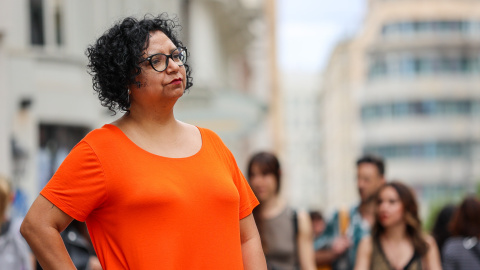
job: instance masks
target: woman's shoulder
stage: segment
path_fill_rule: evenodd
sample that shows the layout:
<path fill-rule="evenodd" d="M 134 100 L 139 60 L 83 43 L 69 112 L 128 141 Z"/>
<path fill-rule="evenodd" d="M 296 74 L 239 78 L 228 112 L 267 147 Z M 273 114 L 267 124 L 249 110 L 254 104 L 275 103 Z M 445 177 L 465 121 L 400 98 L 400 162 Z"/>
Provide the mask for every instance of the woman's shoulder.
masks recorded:
<path fill-rule="evenodd" d="M 357 256 L 361 256 L 365 258 L 370 258 L 374 253 L 375 246 L 373 237 L 370 235 L 366 235 L 368 236 L 363 237 L 358 245 Z M 379 252 L 377 251 L 375 251 L 375 254 Z"/>
<path fill-rule="evenodd" d="M 111 144 L 118 144 L 118 142 L 122 140 L 123 137 L 127 138 L 126 137 L 121 130 L 117 127 L 111 124 L 106 124 L 101 127 L 92 130 L 78 143 L 87 143 L 90 147 L 95 148 L 98 146 L 105 146 Z"/>
<path fill-rule="evenodd" d="M 196 126 L 195 127 L 200 131 L 202 135 L 205 135 L 211 138 L 222 141 L 219 135 L 210 129 L 204 127 Z"/>
<path fill-rule="evenodd" d="M 435 241 L 434 237 L 429 234 L 426 233 L 422 235 L 423 238 L 426 243 L 430 245 L 431 244 L 436 244 L 436 239 Z"/>
<path fill-rule="evenodd" d="M 118 127 L 112 124 L 106 124 L 99 128 L 96 128 L 92 130 L 86 135 L 84 139 L 94 139 L 101 138 L 106 136 L 110 136 L 113 134 L 118 134 L 122 132 Z"/>
<path fill-rule="evenodd" d="M 432 236 L 428 234 L 424 234 L 423 237 L 424 241 L 427 243 L 428 247 L 426 254 L 423 255 L 421 259 L 422 263 L 425 264 L 426 268 L 429 269 L 442 269 L 440 256 L 438 248 L 436 241 Z"/>
<path fill-rule="evenodd" d="M 359 244 L 359 250 L 360 248 L 362 249 L 366 252 L 371 253 L 373 249 L 375 241 L 375 239 L 370 235 L 365 235 L 361 240 Z"/>
<path fill-rule="evenodd" d="M 433 250 L 436 251 L 438 250 L 437 243 L 435 239 L 432 235 L 425 233 L 422 236 L 423 240 L 427 243 L 428 249 L 427 253 Z"/>
<path fill-rule="evenodd" d="M 224 150 L 228 150 L 228 149 L 223 141 L 219 135 L 215 132 L 214 131 L 207 128 L 196 126 L 200 132 L 202 137 L 202 141 L 205 142 L 211 143 L 215 148 L 219 148 Z"/>

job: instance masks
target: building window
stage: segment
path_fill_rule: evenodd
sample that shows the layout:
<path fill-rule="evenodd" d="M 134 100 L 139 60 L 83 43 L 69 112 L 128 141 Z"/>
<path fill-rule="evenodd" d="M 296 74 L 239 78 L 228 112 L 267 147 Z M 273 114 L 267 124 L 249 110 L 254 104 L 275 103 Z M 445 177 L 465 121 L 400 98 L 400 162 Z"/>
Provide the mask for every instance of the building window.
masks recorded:
<path fill-rule="evenodd" d="M 391 54 L 379 56 L 371 56 L 368 76 L 370 81 L 386 77 L 414 78 L 418 76 L 443 74 L 480 75 L 480 53 L 469 55 L 448 56 L 440 54 L 427 56 L 421 55 L 403 55 L 395 53 L 391 53 Z"/>
<path fill-rule="evenodd" d="M 56 2 L 55 0 L 54 11 L 54 20 L 55 34 L 56 44 L 58 45 L 62 45 L 63 43 L 63 17 L 61 1 L 57 0 Z"/>
<path fill-rule="evenodd" d="M 32 45 L 49 46 L 61 46 L 64 42 L 63 30 L 64 25 L 63 22 L 64 18 L 63 13 L 63 0 L 30 0 L 30 13 L 31 43 Z"/>
<path fill-rule="evenodd" d="M 30 14 L 31 36 L 31 41 L 32 45 L 44 45 L 45 43 L 44 26 L 44 16 L 43 1 L 41 0 L 30 0 Z"/>
<path fill-rule="evenodd" d="M 436 159 L 469 158 L 469 144 L 465 142 L 422 142 L 424 143 L 404 144 L 381 145 L 371 146 L 367 146 L 363 149 L 365 154 L 374 154 L 379 155 L 387 159 L 406 158 Z"/>
<path fill-rule="evenodd" d="M 428 100 L 426 101 L 397 102 L 382 104 L 374 104 L 364 105 L 361 109 L 361 117 L 363 122 L 370 122 L 376 120 L 401 118 L 408 117 L 431 116 L 433 117 L 438 116 L 480 116 L 480 100 L 477 101 L 473 100 Z"/>
<path fill-rule="evenodd" d="M 480 35 L 480 21 L 451 20 L 441 20 L 437 21 L 404 21 L 389 23 L 384 25 L 381 30 L 381 35 L 386 38 L 393 37 L 416 37 L 420 35 L 437 35 L 437 36 L 457 34 L 458 35 L 474 37 Z"/>

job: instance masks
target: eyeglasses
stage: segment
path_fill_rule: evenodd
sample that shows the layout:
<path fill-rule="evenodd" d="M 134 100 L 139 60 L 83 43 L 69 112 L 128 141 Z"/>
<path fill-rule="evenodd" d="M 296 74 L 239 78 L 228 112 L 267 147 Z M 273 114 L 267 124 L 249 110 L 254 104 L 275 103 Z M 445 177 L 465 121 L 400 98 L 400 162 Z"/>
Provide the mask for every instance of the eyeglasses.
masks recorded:
<path fill-rule="evenodd" d="M 160 53 L 152 55 L 139 62 L 141 63 L 147 61 L 149 61 L 150 64 L 155 71 L 160 72 L 164 71 L 168 66 L 169 61 L 170 57 L 178 66 L 182 66 L 186 63 L 187 57 L 187 53 L 186 48 L 182 47 L 178 47 L 169 55 L 164 54 Z"/>

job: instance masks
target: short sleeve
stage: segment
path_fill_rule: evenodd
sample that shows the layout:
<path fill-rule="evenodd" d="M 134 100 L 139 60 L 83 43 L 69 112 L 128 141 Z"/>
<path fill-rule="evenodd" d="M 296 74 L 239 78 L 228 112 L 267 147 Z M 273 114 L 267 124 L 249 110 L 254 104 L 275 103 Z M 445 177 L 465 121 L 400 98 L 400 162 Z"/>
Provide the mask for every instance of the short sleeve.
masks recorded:
<path fill-rule="evenodd" d="M 199 128 L 203 135 L 205 135 L 204 139 L 208 140 L 216 150 L 216 154 L 221 156 L 222 161 L 227 167 L 233 179 L 235 185 L 239 194 L 240 201 L 239 204 L 239 219 L 243 219 L 252 213 L 252 211 L 259 203 L 250 186 L 239 168 L 233 155 L 231 152 L 218 135 L 212 131 L 207 129 Z"/>
<path fill-rule="evenodd" d="M 40 193 L 44 197 L 68 215 L 75 219 L 83 222 L 91 212 L 102 204 L 106 197 L 105 175 L 103 169 L 97 156 L 93 150 L 87 142 L 82 141 L 74 147 L 51 179 Z"/>
<path fill-rule="evenodd" d="M 235 180 L 235 184 L 238 190 L 240 197 L 239 219 L 242 219 L 248 216 L 259 203 L 250 186 L 245 178 L 237 166 L 237 175 Z"/>
<path fill-rule="evenodd" d="M 239 219 L 242 219 L 246 217 L 251 214 L 254 208 L 260 204 L 253 192 L 249 184 L 242 173 L 238 166 L 232 153 L 227 149 L 229 158 L 230 168 L 232 172 L 232 176 L 240 197 L 239 212 Z"/>

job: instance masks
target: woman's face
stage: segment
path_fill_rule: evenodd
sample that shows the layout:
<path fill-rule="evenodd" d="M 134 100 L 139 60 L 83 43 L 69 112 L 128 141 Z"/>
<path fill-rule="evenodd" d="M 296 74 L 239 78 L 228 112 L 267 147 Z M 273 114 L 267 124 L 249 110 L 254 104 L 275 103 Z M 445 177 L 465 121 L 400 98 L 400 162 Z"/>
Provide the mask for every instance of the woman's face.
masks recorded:
<path fill-rule="evenodd" d="M 253 164 L 251 170 L 251 174 L 249 178 L 252 189 L 260 202 L 266 201 L 272 198 L 276 195 L 277 191 L 277 181 L 275 175 L 271 173 L 264 174 L 260 168 L 257 164 Z"/>
<path fill-rule="evenodd" d="M 386 228 L 396 225 L 400 223 L 404 222 L 404 208 L 399 196 L 396 190 L 392 186 L 387 186 L 380 191 L 377 203 L 377 217 L 381 225 Z"/>
<path fill-rule="evenodd" d="M 129 88 L 132 90 L 130 98 L 131 102 L 131 107 L 140 106 L 150 108 L 155 108 L 149 105 L 158 105 L 163 100 L 171 100 L 175 101 L 183 95 L 186 84 L 186 71 L 184 66 L 179 66 L 176 62 L 171 59 L 169 59 L 167 68 L 164 71 L 158 72 L 152 68 L 149 61 L 145 61 L 139 64 L 143 71 L 137 76 L 137 81 L 141 82 L 141 87 L 137 89 L 136 85 L 133 85 Z M 161 53 L 169 55 L 177 49 L 173 42 L 161 31 L 151 32 L 150 35 L 149 44 L 144 53 L 144 59 L 154 54 Z"/>

